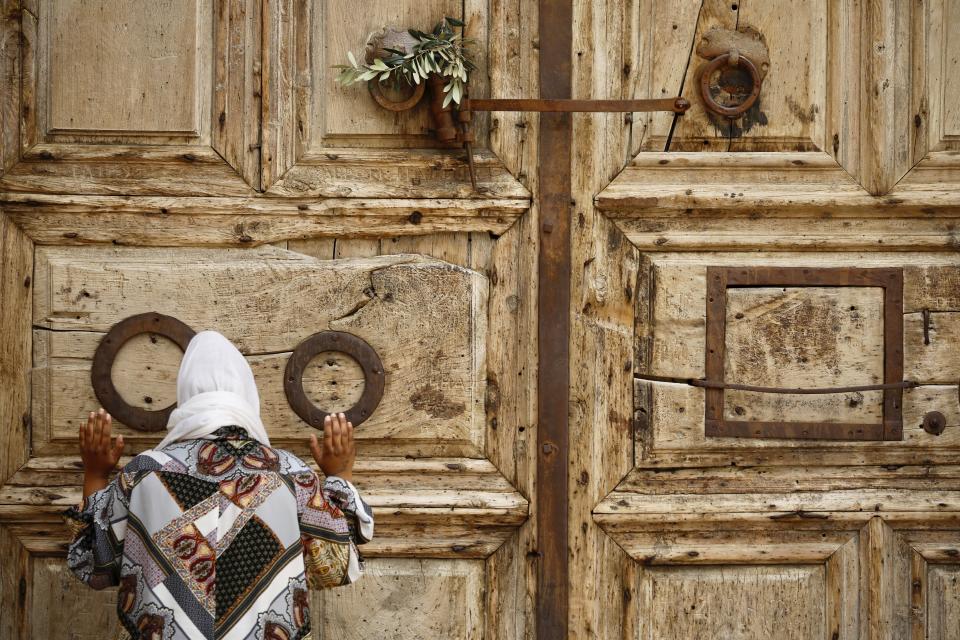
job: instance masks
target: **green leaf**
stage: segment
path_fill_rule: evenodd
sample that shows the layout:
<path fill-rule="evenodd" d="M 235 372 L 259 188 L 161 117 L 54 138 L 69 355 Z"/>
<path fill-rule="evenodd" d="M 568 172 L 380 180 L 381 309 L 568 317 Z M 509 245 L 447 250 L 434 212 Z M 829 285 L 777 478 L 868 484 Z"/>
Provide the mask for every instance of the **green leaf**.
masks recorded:
<path fill-rule="evenodd" d="M 447 16 L 445 18 L 448 23 L 454 26 L 460 27 L 464 27 L 466 25 L 462 21 L 452 17 Z"/>
<path fill-rule="evenodd" d="M 359 66 L 357 63 L 356 59 L 351 51 L 347 51 L 347 55 L 350 62 L 355 68 Z"/>
<path fill-rule="evenodd" d="M 444 99 L 442 105 L 444 107 L 448 106 L 452 100 L 453 96 L 453 94 L 452 93 L 448 93 Z"/>

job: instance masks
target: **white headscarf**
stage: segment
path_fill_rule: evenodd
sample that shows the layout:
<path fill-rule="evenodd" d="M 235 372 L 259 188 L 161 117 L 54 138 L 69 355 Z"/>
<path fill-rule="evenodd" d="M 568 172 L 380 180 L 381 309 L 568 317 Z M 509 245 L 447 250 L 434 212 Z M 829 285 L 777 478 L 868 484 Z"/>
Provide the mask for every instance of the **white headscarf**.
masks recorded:
<path fill-rule="evenodd" d="M 251 368 L 239 350 L 224 336 L 217 331 L 208 330 L 197 333 L 189 342 L 181 363 L 177 379 L 177 407 L 170 415 L 167 425 L 168 435 L 158 444 L 158 449 L 177 441 L 207 437 L 223 426 L 236 425 L 245 428 L 251 437 L 268 446 L 270 442 L 259 414 L 259 395 Z"/>

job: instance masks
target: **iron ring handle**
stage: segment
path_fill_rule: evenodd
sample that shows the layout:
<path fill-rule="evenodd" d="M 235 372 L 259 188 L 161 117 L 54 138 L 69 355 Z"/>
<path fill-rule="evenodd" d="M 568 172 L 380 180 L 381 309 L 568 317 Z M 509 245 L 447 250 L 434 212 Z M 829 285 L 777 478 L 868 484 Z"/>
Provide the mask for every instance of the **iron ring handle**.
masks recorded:
<path fill-rule="evenodd" d="M 411 109 L 418 104 L 425 94 L 427 84 L 423 81 L 415 85 L 413 94 L 407 99 L 400 101 L 394 101 L 388 100 L 381 89 L 379 79 L 368 80 L 368 89 L 373 99 L 382 107 L 390 111 L 399 112 Z"/>
<path fill-rule="evenodd" d="M 125 343 L 132 338 L 143 333 L 154 333 L 168 338 L 185 351 L 195 332 L 190 326 L 173 317 L 153 312 L 148 312 L 127 317 L 113 326 L 102 338 L 95 352 L 91 369 L 91 381 L 96 396 L 101 405 L 115 418 L 136 431 L 152 432 L 164 430 L 176 403 L 159 410 L 148 410 L 130 405 L 121 396 L 112 382 L 112 368 L 117 354 Z"/>
<path fill-rule="evenodd" d="M 735 118 L 746 112 L 758 99 L 761 87 L 762 80 L 757 68 L 749 58 L 735 50 L 718 56 L 712 60 L 700 71 L 700 93 L 706 108 L 715 113 L 730 118 Z M 752 86 L 751 92 L 745 100 L 738 105 L 730 107 L 724 106 L 716 102 L 710 91 L 710 80 L 713 73 L 724 65 L 731 66 L 740 66 L 747 70 L 751 78 Z"/>
<path fill-rule="evenodd" d="M 377 353 L 366 341 L 352 334 L 338 331 L 323 331 L 314 334 L 302 341 L 294 350 L 287 362 L 284 375 L 284 389 L 288 402 L 298 416 L 311 426 L 322 430 L 324 420 L 329 413 L 318 408 L 307 396 L 303 387 L 303 375 L 306 367 L 313 357 L 324 351 L 334 351 L 344 353 L 354 358 L 360 365 L 363 371 L 365 384 L 363 393 L 357 403 L 344 413 L 346 418 L 356 427 L 368 419 L 373 413 L 383 396 L 385 378 L 382 363 Z"/>

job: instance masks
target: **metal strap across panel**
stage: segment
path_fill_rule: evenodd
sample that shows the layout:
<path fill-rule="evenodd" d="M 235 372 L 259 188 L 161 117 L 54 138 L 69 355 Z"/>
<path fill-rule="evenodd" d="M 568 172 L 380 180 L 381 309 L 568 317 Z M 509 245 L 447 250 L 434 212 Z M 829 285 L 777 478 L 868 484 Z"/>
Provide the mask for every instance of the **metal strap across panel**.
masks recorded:
<path fill-rule="evenodd" d="M 569 371 L 571 243 L 570 228 L 572 116 L 569 112 L 548 112 L 540 114 L 537 201 L 540 218 L 538 269 L 538 442 L 536 506 L 537 548 L 539 552 L 536 615 L 538 640 L 556 640 L 568 637 L 569 588 L 568 494 L 569 424 L 568 409 Z M 541 99 L 570 99 L 572 91 L 572 0 L 539 0 L 540 65 L 539 70 L 540 95 Z"/>

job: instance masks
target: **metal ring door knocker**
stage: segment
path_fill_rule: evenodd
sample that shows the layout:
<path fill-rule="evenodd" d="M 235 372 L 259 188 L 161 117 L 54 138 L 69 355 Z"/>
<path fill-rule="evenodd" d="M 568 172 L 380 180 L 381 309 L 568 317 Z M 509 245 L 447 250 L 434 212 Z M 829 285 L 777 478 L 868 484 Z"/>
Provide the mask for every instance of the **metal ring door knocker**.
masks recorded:
<path fill-rule="evenodd" d="M 117 420 L 137 431 L 152 432 L 164 430 L 175 403 L 161 410 L 149 410 L 133 406 L 124 401 L 112 382 L 112 369 L 116 356 L 125 343 L 135 336 L 146 333 L 158 334 L 171 340 L 184 351 L 196 332 L 188 325 L 173 317 L 154 312 L 148 312 L 127 317 L 114 325 L 101 340 L 94 355 L 91 371 L 91 382 L 98 401 Z M 365 383 L 364 390 L 358 402 L 345 413 L 355 427 L 370 418 L 382 399 L 385 383 L 384 369 L 377 353 L 367 342 L 349 332 L 323 331 L 312 335 L 297 345 L 287 362 L 284 379 L 284 391 L 290 405 L 300 418 L 312 426 L 322 429 L 324 418 L 329 414 L 315 406 L 308 398 L 303 387 L 303 372 L 313 357 L 324 351 L 342 352 L 354 358 L 363 370 Z"/>
<path fill-rule="evenodd" d="M 748 111 L 758 100 L 764 78 L 769 67 L 769 58 L 766 46 L 758 32 L 747 28 L 742 31 L 713 29 L 704 36 L 697 52 L 700 57 L 710 60 L 699 71 L 699 91 L 703 105 L 710 112 L 731 119 L 738 118 Z"/>
<path fill-rule="evenodd" d="M 355 427 L 367 420 L 373 413 L 382 398 L 385 381 L 384 370 L 378 354 L 368 343 L 353 334 L 337 331 L 322 331 L 312 335 L 300 343 L 294 350 L 287 362 L 284 377 L 284 388 L 288 402 L 299 417 L 312 426 L 322 429 L 324 419 L 329 413 L 320 409 L 310 401 L 303 388 L 303 376 L 306 366 L 316 355 L 325 351 L 334 351 L 344 353 L 354 358 L 361 367 L 364 375 L 364 391 L 355 405 L 345 412 L 346 417 Z"/>
<path fill-rule="evenodd" d="M 718 56 L 703 68 L 700 78 L 700 93 L 706 107 L 713 112 L 731 118 L 737 118 L 748 110 L 756 101 L 759 95 L 762 82 L 757 67 L 745 56 L 740 55 L 739 51 L 735 49 L 728 53 Z M 750 91 L 742 102 L 733 106 L 726 106 L 719 103 L 713 96 L 713 77 L 715 72 L 724 67 L 736 68 L 740 67 L 746 70 L 749 75 L 752 86 Z"/>
<path fill-rule="evenodd" d="M 164 430 L 168 419 L 175 407 L 175 403 L 159 410 L 148 410 L 130 405 L 121 396 L 112 382 L 112 369 L 116 356 L 124 344 L 135 336 L 146 333 L 153 333 L 166 337 L 178 345 L 181 350 L 186 350 L 187 345 L 195 334 L 193 329 L 174 317 L 152 312 L 130 316 L 115 324 L 101 340 L 95 352 L 91 370 L 91 381 L 96 396 L 101 405 L 115 418 L 135 430 L 151 432 Z"/>

